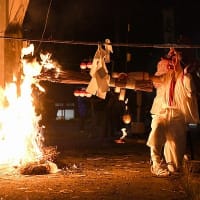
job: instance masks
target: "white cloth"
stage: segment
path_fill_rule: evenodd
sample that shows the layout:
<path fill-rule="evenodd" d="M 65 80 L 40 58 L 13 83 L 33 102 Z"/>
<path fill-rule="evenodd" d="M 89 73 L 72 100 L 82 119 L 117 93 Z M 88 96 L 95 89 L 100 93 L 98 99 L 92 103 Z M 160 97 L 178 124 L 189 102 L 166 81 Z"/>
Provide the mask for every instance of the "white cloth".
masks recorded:
<path fill-rule="evenodd" d="M 186 147 L 186 128 L 188 123 L 199 123 L 199 118 L 198 107 L 196 97 L 194 92 L 195 88 L 190 75 L 188 74 L 179 73 L 176 79 L 176 82 L 174 92 L 173 104 L 169 106 L 169 94 L 171 78 L 172 74 L 170 70 L 160 77 L 162 83 L 157 86 L 157 93 L 152 106 L 151 112 L 152 116 L 151 131 L 149 137 L 147 141 L 147 145 L 151 148 L 151 158 L 153 162 L 160 162 L 160 158 L 162 149 L 164 146 L 164 156 L 167 163 L 172 163 L 177 169 L 181 166 Z"/>
<path fill-rule="evenodd" d="M 161 115 L 153 115 L 152 118 L 151 129 L 152 127 L 147 143 L 147 145 L 151 147 L 157 151 L 155 153 L 151 155 L 151 158 L 154 163 L 155 160 L 158 164 L 159 163 L 161 159 L 161 153 L 163 146 L 164 148 L 164 156 L 167 163 L 173 163 L 177 169 L 181 166 L 181 165 L 186 146 L 186 125 L 184 122 L 184 117 L 178 110 L 174 109 L 166 109 L 166 112 Z"/>
<path fill-rule="evenodd" d="M 199 117 L 197 99 L 196 99 L 194 83 L 193 82 L 190 74 L 187 74 L 179 73 L 178 78 L 177 76 L 174 94 L 174 98 L 173 107 L 174 108 L 178 109 L 185 117 L 185 122 L 188 123 L 198 123 L 199 121 Z M 170 72 L 165 74 L 165 75 L 161 77 L 163 79 L 162 82 L 158 88 L 157 86 L 157 93 L 155 98 L 151 109 L 151 113 L 159 115 L 164 113 L 166 109 L 171 107 L 168 104 L 169 98 L 169 94 L 171 77 L 171 73 Z"/>
<path fill-rule="evenodd" d="M 110 61 L 110 53 L 113 53 L 113 51 L 111 43 L 109 39 L 106 39 L 105 42 L 105 49 L 106 53 L 105 58 L 105 63 L 109 63 Z"/>
<path fill-rule="evenodd" d="M 109 86 L 110 76 L 109 76 L 105 61 L 105 56 L 107 55 L 106 51 L 99 47 L 95 54 L 90 71 L 91 79 L 86 90 L 89 93 L 97 96 L 103 99 L 105 99 L 107 91 L 109 90 Z"/>

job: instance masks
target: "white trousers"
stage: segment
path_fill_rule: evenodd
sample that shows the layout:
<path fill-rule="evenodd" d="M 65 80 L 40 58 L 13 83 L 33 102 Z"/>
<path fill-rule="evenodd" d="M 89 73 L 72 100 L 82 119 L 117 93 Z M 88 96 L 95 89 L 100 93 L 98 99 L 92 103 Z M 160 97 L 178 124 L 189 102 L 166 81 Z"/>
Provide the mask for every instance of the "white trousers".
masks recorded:
<path fill-rule="evenodd" d="M 163 154 L 166 162 L 174 165 L 175 169 L 181 167 L 183 159 L 186 149 L 186 126 L 185 122 L 184 117 L 178 110 L 169 108 L 165 110 L 165 112 L 161 115 L 152 115 L 151 131 L 149 137 L 147 141 L 147 145 L 150 147 L 150 151 L 151 159 L 154 165 L 155 164 L 160 163 Z"/>

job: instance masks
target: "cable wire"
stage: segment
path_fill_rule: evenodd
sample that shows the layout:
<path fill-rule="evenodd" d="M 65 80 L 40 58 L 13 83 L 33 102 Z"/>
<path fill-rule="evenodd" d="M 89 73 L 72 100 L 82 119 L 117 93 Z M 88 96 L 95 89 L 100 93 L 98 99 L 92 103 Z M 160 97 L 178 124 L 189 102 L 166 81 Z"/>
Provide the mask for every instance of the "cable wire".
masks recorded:
<path fill-rule="evenodd" d="M 142 48 L 171 48 L 169 47 L 178 48 L 200 48 L 200 44 L 183 44 L 171 43 L 157 44 L 139 43 L 109 43 L 110 45 L 119 47 L 123 47 Z M 11 40 L 27 41 L 31 42 L 48 43 L 58 44 L 75 45 L 94 46 L 98 46 L 100 43 L 100 42 L 89 42 L 83 41 L 65 40 L 54 40 L 36 39 L 22 38 L 10 37 L 4 36 L 0 36 L 0 39 Z M 105 42 L 101 42 L 101 43 L 102 44 L 106 44 Z"/>
<path fill-rule="evenodd" d="M 44 35 L 46 31 L 48 20 L 51 7 L 52 3 L 52 0 L 50 0 L 48 8 L 47 13 L 45 20 L 44 28 L 42 33 L 41 40 L 40 41 L 42 41 L 44 37 Z M 41 42 L 39 44 L 36 51 L 37 52 L 41 44 Z"/>

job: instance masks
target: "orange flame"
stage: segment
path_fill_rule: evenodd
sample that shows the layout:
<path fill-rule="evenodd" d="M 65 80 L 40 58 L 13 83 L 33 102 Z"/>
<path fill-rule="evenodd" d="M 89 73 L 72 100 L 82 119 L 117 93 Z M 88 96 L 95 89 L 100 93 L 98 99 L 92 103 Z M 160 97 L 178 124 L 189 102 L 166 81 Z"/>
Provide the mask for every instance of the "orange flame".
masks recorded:
<path fill-rule="evenodd" d="M 32 84 L 35 84 L 39 89 L 44 91 L 42 87 L 35 81 L 33 77 L 39 75 L 45 63 L 47 63 L 47 59 L 41 64 L 34 59 L 30 62 L 24 59 L 24 55 L 33 54 L 34 47 L 31 45 L 28 47 L 22 49 L 22 54 L 21 59 L 23 67 L 23 73 L 22 82 L 20 86 L 21 93 L 19 97 L 17 94 L 17 87 L 15 82 L 10 83 L 6 85 L 5 89 L 0 88 L 0 153 L 0 166 L 6 165 L 11 167 L 15 166 L 17 167 L 25 164 L 31 162 L 36 162 L 42 159 L 43 155 L 43 145 L 44 139 L 41 131 L 41 127 L 38 126 L 41 116 L 36 115 L 35 110 L 33 103 L 32 92 Z"/>

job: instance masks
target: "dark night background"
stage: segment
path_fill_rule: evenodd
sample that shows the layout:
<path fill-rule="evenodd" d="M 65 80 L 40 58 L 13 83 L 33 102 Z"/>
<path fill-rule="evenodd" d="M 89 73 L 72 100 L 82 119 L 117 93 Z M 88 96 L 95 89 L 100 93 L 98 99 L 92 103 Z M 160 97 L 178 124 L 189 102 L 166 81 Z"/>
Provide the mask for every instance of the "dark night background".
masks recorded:
<path fill-rule="evenodd" d="M 48 40 L 94 42 L 92 43 L 104 42 L 105 38 L 109 38 L 113 44 L 125 43 L 140 44 L 165 44 L 164 33 L 168 31 L 173 32 L 173 38 L 167 43 L 175 43 L 180 42 L 180 37 L 187 38 L 182 43 L 200 44 L 200 25 L 199 21 L 200 17 L 200 4 L 198 0 L 189 1 L 169 0 L 157 1 L 159 0 L 120 0 L 116 1 L 112 0 L 98 0 L 100 1 L 88 0 L 30 0 L 29 6 L 24 20 L 23 29 L 25 38 L 39 40 L 34 42 L 36 51 L 38 54 L 42 49 L 52 53 L 53 58 L 65 69 L 80 70 L 79 63 L 85 59 L 93 58 L 94 54 L 97 49 L 97 45 L 78 45 L 55 43 L 42 43 L 38 41 L 41 39 Z M 168 49 L 151 47 L 145 48 L 113 46 L 114 53 L 110 56 L 112 61 L 108 68 L 109 72 L 116 71 L 122 72 L 141 71 L 147 71 L 151 73 L 155 73 L 157 61 L 165 54 Z M 54 101 L 62 101 L 63 99 L 73 101 L 73 91 L 76 86 L 47 83 L 49 99 L 57 99 Z M 169 9 L 173 12 L 173 27 L 167 20 L 164 23 L 163 12 Z M 151 104 L 153 94 L 145 94 L 145 102 Z M 126 53 L 131 52 L 132 58 L 128 64 L 126 61 Z M 50 5 L 48 18 L 46 22 L 47 13 Z M 130 92 L 135 100 L 134 92 Z M 128 23 L 130 26 L 130 30 L 128 33 Z"/>
<path fill-rule="evenodd" d="M 103 42 L 106 38 L 110 39 L 112 43 L 141 43 L 154 44 L 165 43 L 164 38 L 163 11 L 167 9 L 172 9 L 174 14 L 174 25 L 173 29 L 174 37 L 172 42 L 176 42 L 181 34 L 188 38 L 193 42 L 199 43 L 200 37 L 199 15 L 200 1 L 173 1 L 168 0 L 164 1 L 150 0 L 123 0 L 116 1 L 112 0 L 108 1 L 102 0 L 98 1 L 88 0 L 42 0 L 30 0 L 28 9 L 24 23 L 24 37 L 32 39 L 41 39 L 43 33 L 43 39 L 56 40 L 95 42 Z M 154 71 L 155 62 L 163 53 L 163 49 L 143 48 L 139 48 L 113 47 L 114 53 L 112 56 L 114 61 L 114 70 L 119 71 L 124 71 L 147 70 Z M 45 49 L 52 52 L 55 57 L 65 69 L 79 69 L 79 64 L 81 60 L 93 57 L 97 47 L 92 46 L 44 43 L 40 45 L 40 50 Z M 125 65 L 125 51 L 130 51 L 133 57 L 131 65 L 127 68 Z M 46 28 L 44 33 L 45 22 L 50 1 L 51 5 Z M 127 27 L 130 23 L 130 31 L 128 32 Z"/>

